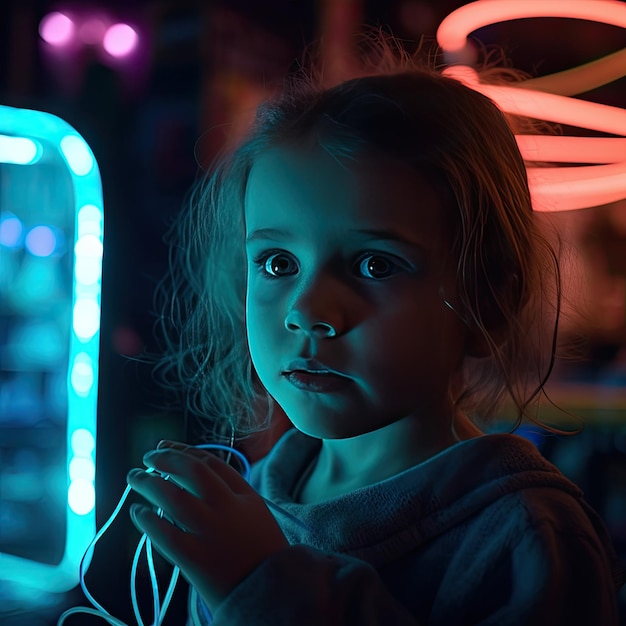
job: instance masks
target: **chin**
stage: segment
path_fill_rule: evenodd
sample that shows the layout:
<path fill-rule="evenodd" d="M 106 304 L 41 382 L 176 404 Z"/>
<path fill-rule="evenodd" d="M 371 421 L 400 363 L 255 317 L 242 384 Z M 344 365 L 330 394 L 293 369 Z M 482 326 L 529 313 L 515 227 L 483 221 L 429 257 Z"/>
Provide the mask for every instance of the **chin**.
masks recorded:
<path fill-rule="evenodd" d="M 333 424 L 307 423 L 302 420 L 295 420 L 289 419 L 297 430 L 313 438 L 329 440 L 340 440 L 356 438 L 382 428 L 384 425 L 364 429 L 362 424 L 358 425 L 352 425 L 332 423 Z"/>

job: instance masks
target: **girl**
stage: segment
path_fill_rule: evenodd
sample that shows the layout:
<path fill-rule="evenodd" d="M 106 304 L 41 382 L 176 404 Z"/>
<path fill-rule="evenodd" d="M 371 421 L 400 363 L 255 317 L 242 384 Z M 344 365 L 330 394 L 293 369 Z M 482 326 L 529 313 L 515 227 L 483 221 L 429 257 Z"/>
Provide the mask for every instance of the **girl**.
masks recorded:
<path fill-rule="evenodd" d="M 159 472 L 131 471 L 128 483 L 157 509 L 138 506 L 131 511 L 135 523 L 192 584 L 189 624 L 319 625 L 460 624 L 617 624 L 616 591 L 623 576 L 604 526 L 577 489 L 526 440 L 512 434 L 483 434 L 484 425 L 508 395 L 526 416 L 528 403 L 542 388 L 554 358 L 554 341 L 545 346 L 541 312 L 552 311 L 555 333 L 560 295 L 557 257 L 534 223 L 525 169 L 508 120 L 490 100 L 450 78 L 406 64 L 324 89 L 301 84 L 259 109 L 252 132 L 230 156 L 224 158 L 193 199 L 190 212 L 182 218 L 175 270 L 185 269 L 186 282 L 176 288 L 169 314 L 181 322 L 177 374 L 188 381 L 193 405 L 207 417 L 221 416 L 234 435 L 253 431 L 256 415 L 271 413 L 275 402 L 294 425 L 254 468 L 250 484 L 223 461 L 205 451 L 166 441 L 143 459 Z"/>

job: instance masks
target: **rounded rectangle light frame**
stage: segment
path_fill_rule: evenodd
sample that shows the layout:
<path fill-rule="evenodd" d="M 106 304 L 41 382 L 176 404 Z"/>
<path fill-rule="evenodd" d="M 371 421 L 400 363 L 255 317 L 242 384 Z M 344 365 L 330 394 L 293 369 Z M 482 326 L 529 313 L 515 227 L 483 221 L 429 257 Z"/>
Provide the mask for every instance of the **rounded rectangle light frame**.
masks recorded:
<path fill-rule="evenodd" d="M 50 592 L 64 592 L 79 584 L 79 564 L 95 533 L 95 461 L 99 343 L 100 333 L 101 279 L 103 232 L 103 201 L 101 180 L 98 166 L 90 147 L 74 128 L 59 117 L 45 112 L 0 106 L 0 163 L 27 168 L 50 156 L 64 165 L 71 181 L 74 222 L 74 242 L 68 242 L 73 267 L 71 314 L 66 321 L 68 337 L 65 390 L 67 394 L 66 438 L 67 446 L 63 491 L 66 495 L 64 548 L 62 557 L 57 564 L 39 562 L 11 554 L 0 552 L 0 581 Z"/>

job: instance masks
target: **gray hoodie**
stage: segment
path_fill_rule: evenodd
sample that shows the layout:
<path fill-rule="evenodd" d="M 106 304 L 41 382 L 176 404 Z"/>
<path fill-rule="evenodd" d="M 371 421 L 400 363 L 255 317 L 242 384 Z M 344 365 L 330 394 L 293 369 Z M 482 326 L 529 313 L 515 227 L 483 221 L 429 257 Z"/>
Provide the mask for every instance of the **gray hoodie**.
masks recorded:
<path fill-rule="evenodd" d="M 258 492 L 286 512 L 272 511 L 292 546 L 266 560 L 224 599 L 213 618 L 214 626 L 320 626 L 459 625 L 610 626 L 617 625 L 616 590 L 623 582 L 623 572 L 602 521 L 583 499 L 581 491 L 540 455 L 534 444 L 518 436 L 506 434 L 485 435 L 456 444 L 424 462 L 389 479 L 318 504 L 299 504 L 291 497 L 299 479 L 319 450 L 320 442 L 292 429 L 286 433 L 266 458 L 254 467 L 251 482 Z M 209 624 L 201 599 L 191 590 L 189 624 Z"/>

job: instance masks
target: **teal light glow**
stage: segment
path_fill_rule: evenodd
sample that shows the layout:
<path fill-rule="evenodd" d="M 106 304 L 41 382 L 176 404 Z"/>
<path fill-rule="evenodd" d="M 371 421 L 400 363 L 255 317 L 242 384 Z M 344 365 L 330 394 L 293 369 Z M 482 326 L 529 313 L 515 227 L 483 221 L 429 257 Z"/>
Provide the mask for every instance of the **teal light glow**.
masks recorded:
<path fill-rule="evenodd" d="M 103 252 L 103 246 L 100 237 L 94 234 L 84 234 L 79 236 L 75 246 L 75 253 L 77 261 L 75 269 L 75 278 L 78 283 L 85 285 L 91 285 L 99 282 L 101 278 L 101 272 Z"/>
<path fill-rule="evenodd" d="M 36 163 L 40 158 L 42 153 L 41 144 L 32 138 L 24 137 L 19 137 L 0 134 L 0 162 L 17 164 L 22 165 L 30 165 Z"/>
<path fill-rule="evenodd" d="M 100 326 L 100 307 L 97 301 L 91 298 L 80 298 L 76 300 L 73 312 L 73 326 L 74 332 L 77 338 L 82 341 L 89 341 L 98 333 Z"/>
<path fill-rule="evenodd" d="M 85 176 L 91 172 L 95 164 L 95 160 L 86 142 L 78 135 L 73 134 L 65 136 L 61 141 L 60 146 L 61 150 L 72 172 L 77 176 Z"/>
<path fill-rule="evenodd" d="M 78 480 L 87 480 L 93 482 L 95 478 L 95 468 L 91 459 L 75 457 L 70 461 L 69 468 L 69 474 L 71 482 Z"/>
<path fill-rule="evenodd" d="M 48 561 L 38 558 L 38 551 L 27 555 L 5 552 L 0 543 L 0 589 L 12 589 L 23 595 L 36 595 L 33 589 L 48 592 L 65 592 L 79 583 L 79 565 L 87 547 L 95 535 L 95 467 L 102 247 L 103 237 L 103 201 L 99 168 L 87 143 L 69 124 L 57 117 L 43 112 L 0 106 L 0 172 L 3 176 L 0 212 L 0 266 L 11 269 L 5 277 L 0 270 L 1 296 L 24 323 L 24 334 L 12 327 L 10 350 L 22 369 L 10 374 L 5 390 L 14 392 L 23 409 L 19 414 L 16 402 L 11 401 L 14 419 L 37 420 L 42 400 L 35 397 L 43 386 L 33 384 L 34 393 L 28 394 L 27 387 L 38 373 L 45 370 L 48 403 L 56 412 L 48 422 L 67 451 L 64 463 L 32 469 L 28 460 L 19 472 L 5 473 L 0 486 L 1 505 L 11 493 L 14 501 L 20 493 L 31 494 L 23 485 L 45 487 L 46 494 L 57 491 L 66 516 L 63 524 L 49 527 L 50 534 L 60 528 L 61 537 L 44 536 L 44 542 L 60 546 L 58 555 Z M 12 519 L 12 507 L 4 507 L 10 517 L 0 521 L 4 528 L 21 526 L 19 518 Z M 39 202 L 39 184 L 42 180 L 53 192 L 45 197 L 45 206 Z M 53 338 L 54 350 L 37 351 Z M 0 418 L 0 442 L 3 437 L 3 422 Z M 0 368 L 9 371 L 6 362 Z M 46 518 L 36 523 L 46 525 Z"/>
<path fill-rule="evenodd" d="M 89 354 L 82 352 L 75 357 L 70 376 L 70 382 L 73 389 L 78 396 L 85 396 L 91 393 L 95 382 L 94 371 L 94 365 Z"/>
<path fill-rule="evenodd" d="M 101 240 L 102 236 L 103 215 L 101 209 L 93 205 L 85 205 L 78 211 L 78 231 L 77 236 L 80 238 L 86 235 L 94 235 Z"/>
<path fill-rule="evenodd" d="M 77 480 L 72 480 L 68 489 L 68 506 L 77 516 L 85 516 L 94 511 L 95 507 L 95 490 L 93 481 L 82 478 L 75 479 Z"/>
<path fill-rule="evenodd" d="M 90 430 L 83 428 L 79 428 L 71 433 L 70 443 L 72 454 L 78 457 L 88 457 L 94 453 L 95 449 L 95 439 L 93 434 Z"/>

